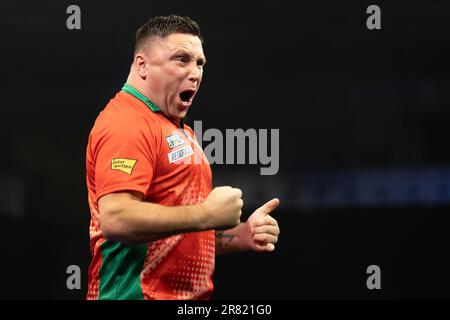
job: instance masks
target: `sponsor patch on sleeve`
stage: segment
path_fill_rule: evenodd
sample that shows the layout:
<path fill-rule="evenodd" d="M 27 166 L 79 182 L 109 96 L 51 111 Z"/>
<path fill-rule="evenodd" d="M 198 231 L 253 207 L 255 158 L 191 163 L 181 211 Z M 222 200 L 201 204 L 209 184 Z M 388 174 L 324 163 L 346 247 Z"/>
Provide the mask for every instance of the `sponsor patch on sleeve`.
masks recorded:
<path fill-rule="evenodd" d="M 112 159 L 111 168 L 113 170 L 118 170 L 128 174 L 131 175 L 133 169 L 137 161 L 138 160 L 133 159 L 119 158 L 114 158 Z"/>

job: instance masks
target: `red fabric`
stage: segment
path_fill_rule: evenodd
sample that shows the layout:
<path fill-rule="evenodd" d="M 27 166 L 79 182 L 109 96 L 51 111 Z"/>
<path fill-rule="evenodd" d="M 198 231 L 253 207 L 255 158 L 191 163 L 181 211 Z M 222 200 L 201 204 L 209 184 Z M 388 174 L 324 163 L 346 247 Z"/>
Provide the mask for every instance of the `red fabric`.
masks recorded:
<path fill-rule="evenodd" d="M 119 191 L 133 190 L 143 193 L 145 201 L 166 205 L 191 205 L 204 201 L 212 189 L 212 180 L 211 169 L 203 152 L 196 142 L 195 136 L 191 128 L 185 126 L 186 135 L 174 124 L 160 113 L 151 111 L 142 101 L 127 93 L 120 91 L 108 104 L 98 117 L 89 137 L 86 158 L 86 168 L 88 195 L 91 214 L 90 232 L 92 260 L 89 272 L 89 283 L 88 298 L 93 299 L 98 297 L 99 278 L 98 273 L 102 263 L 100 245 L 105 239 L 99 228 L 98 215 L 98 199 L 106 194 Z M 169 237 L 148 244 L 148 250 L 141 276 L 141 285 L 145 299 L 208 299 L 213 289 L 212 279 L 215 255 L 214 231 L 207 231 Z"/>

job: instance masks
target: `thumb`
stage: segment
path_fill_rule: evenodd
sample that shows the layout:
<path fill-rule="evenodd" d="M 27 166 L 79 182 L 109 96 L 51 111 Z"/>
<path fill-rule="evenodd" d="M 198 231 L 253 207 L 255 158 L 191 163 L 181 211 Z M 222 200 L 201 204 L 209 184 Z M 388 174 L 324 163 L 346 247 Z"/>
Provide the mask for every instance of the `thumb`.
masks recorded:
<path fill-rule="evenodd" d="M 278 198 L 275 198 L 265 203 L 264 205 L 259 208 L 263 214 L 267 215 L 277 208 L 279 206 L 280 202 Z"/>

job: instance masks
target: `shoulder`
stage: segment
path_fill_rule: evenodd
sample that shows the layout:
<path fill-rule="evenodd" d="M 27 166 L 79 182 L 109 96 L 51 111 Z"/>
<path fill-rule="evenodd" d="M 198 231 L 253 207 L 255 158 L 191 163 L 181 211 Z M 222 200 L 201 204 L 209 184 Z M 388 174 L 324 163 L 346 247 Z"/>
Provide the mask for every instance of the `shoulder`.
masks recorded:
<path fill-rule="evenodd" d="M 140 109 L 136 107 L 135 103 L 119 93 L 112 99 L 111 99 L 102 112 L 99 114 L 91 131 L 91 137 L 95 140 L 102 140 L 112 138 L 121 142 L 125 142 L 129 140 L 144 139 L 146 140 L 152 136 L 158 133 L 159 127 L 156 122 L 155 115 L 142 113 Z"/>
<path fill-rule="evenodd" d="M 112 130 L 123 130 L 130 131 L 143 130 L 157 127 L 157 116 L 148 110 L 144 110 L 139 106 L 139 102 L 124 92 L 120 92 L 112 99 L 111 99 L 102 112 L 101 112 L 96 121 L 95 126 L 105 128 Z"/>

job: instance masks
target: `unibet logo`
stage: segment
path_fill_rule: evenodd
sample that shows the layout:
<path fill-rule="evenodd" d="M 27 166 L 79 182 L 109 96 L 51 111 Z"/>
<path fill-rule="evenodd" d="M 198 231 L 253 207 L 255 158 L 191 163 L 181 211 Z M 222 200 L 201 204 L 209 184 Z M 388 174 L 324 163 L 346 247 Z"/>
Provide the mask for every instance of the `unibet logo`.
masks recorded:
<path fill-rule="evenodd" d="M 130 175 L 131 175 L 133 169 L 137 161 L 138 160 L 130 159 L 114 158 L 116 159 L 112 159 L 112 167 L 110 167 L 114 170 L 118 170 L 126 173 Z"/>

